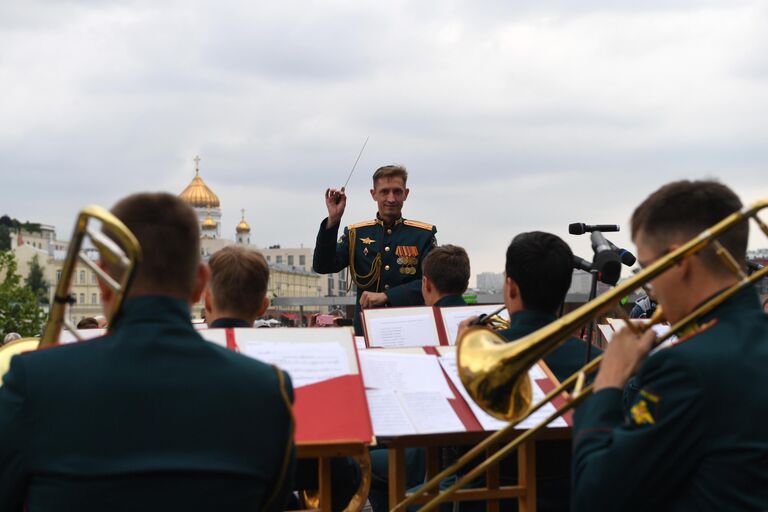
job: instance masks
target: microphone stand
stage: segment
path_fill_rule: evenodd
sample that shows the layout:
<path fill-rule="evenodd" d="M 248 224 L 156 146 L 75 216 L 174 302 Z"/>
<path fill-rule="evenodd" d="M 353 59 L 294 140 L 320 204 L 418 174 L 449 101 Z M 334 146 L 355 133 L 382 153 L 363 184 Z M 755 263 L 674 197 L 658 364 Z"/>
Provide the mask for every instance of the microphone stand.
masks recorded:
<path fill-rule="evenodd" d="M 585 357 L 585 362 L 588 363 L 591 359 L 592 338 L 594 329 L 595 320 L 593 320 L 588 323 L 586 341 L 587 343 Z M 596 296 L 598 277 L 599 271 L 595 269 L 590 270 L 591 278 L 591 286 L 589 296 L 587 302 L 591 302 Z"/>

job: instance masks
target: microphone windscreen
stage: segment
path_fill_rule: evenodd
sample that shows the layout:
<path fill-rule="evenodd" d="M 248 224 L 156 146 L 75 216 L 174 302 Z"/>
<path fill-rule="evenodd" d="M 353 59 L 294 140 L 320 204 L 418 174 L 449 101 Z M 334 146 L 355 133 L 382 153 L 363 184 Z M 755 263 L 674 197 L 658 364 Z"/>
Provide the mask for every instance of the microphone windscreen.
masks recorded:
<path fill-rule="evenodd" d="M 571 223 L 573 224 L 569 224 L 569 234 L 575 235 L 579 235 L 584 234 L 585 230 L 584 229 L 584 224 L 582 223 Z"/>

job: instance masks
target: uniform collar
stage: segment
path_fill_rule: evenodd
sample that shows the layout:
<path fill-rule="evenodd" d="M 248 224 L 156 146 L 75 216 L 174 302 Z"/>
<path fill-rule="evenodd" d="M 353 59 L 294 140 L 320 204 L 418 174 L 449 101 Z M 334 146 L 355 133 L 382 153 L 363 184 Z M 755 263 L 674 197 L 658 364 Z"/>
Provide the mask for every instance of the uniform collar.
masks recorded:
<path fill-rule="evenodd" d="M 510 327 L 500 332 L 500 335 L 509 340 L 513 340 L 530 333 L 556 320 L 556 315 L 549 313 L 531 310 L 525 310 L 516 312 L 511 316 Z"/>
<path fill-rule="evenodd" d="M 209 328 L 248 328 L 254 325 L 242 319 L 232 318 L 220 318 L 209 324 Z"/>
<path fill-rule="evenodd" d="M 404 222 L 404 218 L 402 216 L 394 221 L 392 225 L 390 226 L 386 226 L 384 222 L 379 216 L 378 212 L 377 212 L 375 220 L 376 224 L 377 224 L 383 227 L 389 227 L 396 226 L 403 223 Z"/>
<path fill-rule="evenodd" d="M 435 302 L 434 306 L 439 307 L 462 306 L 466 305 L 466 303 L 461 295 L 455 294 L 447 295 L 441 298 L 436 302 Z"/>
<path fill-rule="evenodd" d="M 757 292 L 754 286 L 750 285 L 735 294 L 708 314 L 704 315 L 701 320 L 706 321 L 725 316 L 738 312 L 739 313 L 750 309 L 760 310 L 761 306 Z M 706 300 L 710 300 L 722 292 L 721 290 Z M 707 303 L 705 300 L 702 304 Z"/>
<path fill-rule="evenodd" d="M 123 327 L 130 325 L 145 323 L 182 323 L 188 325 L 192 329 L 190 313 L 190 308 L 187 302 L 183 300 L 166 296 L 149 295 L 127 298 L 123 303 L 117 320 L 113 323 L 112 327 Z"/>

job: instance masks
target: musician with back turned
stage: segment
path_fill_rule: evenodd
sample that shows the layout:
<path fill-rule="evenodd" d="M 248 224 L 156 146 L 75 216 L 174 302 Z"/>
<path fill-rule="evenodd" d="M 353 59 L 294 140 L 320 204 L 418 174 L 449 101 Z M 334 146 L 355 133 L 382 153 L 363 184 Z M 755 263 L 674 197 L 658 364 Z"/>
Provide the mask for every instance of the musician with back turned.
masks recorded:
<path fill-rule="evenodd" d="M 136 194 L 119 201 L 111 211 L 134 233 L 143 248 L 143 260 L 120 312 L 105 337 L 15 356 L 0 392 L 0 509 L 4 512 L 32 511 L 227 511 L 280 510 L 291 487 L 293 456 L 292 386 L 289 378 L 280 370 L 205 341 L 190 324 L 190 305 L 198 301 L 208 278 L 208 269 L 200 260 L 198 220 L 192 208 L 171 194 Z M 116 298 L 112 290 L 101 285 L 105 312 Z"/>
<path fill-rule="evenodd" d="M 359 313 L 361 309 L 386 306 L 400 306 L 419 305 L 424 303 L 421 291 L 421 261 L 436 243 L 435 237 L 436 229 L 433 225 L 402 218 L 402 207 L 409 194 L 409 190 L 406 186 L 408 174 L 405 167 L 390 165 L 377 169 L 373 176 L 373 188 L 369 191 L 378 208 L 376 219 L 345 226 L 342 236 L 338 239 L 338 231 L 347 200 L 344 190 L 328 189 L 324 196 L 329 216 L 322 221 L 318 232 L 313 261 L 313 270 L 321 274 L 335 273 L 349 266 L 350 278 L 357 286 L 357 298 L 354 318 L 355 332 L 362 336 L 362 326 Z"/>
<path fill-rule="evenodd" d="M 768 510 L 768 371 L 768 317 L 761 311 L 755 288 L 750 286 L 728 299 L 698 320 L 698 330 L 681 334 L 673 345 L 649 354 L 655 337 L 652 330 L 638 336 L 625 329 L 616 334 L 609 345 L 594 384 L 596 393 L 576 410 L 574 430 L 574 511 L 626 510 L 724 511 L 723 510 Z M 631 224 L 640 264 L 646 267 L 743 206 L 732 190 L 715 181 L 680 181 L 666 185 L 649 196 L 633 213 Z M 712 246 L 694 256 L 683 260 L 650 282 L 658 302 L 671 324 L 683 318 L 700 305 L 738 281 L 732 272 L 721 263 Z M 749 227 L 745 221 L 719 240 L 740 265 L 744 266 Z M 637 368 L 638 389 L 626 418 L 622 413 L 622 387 Z"/>

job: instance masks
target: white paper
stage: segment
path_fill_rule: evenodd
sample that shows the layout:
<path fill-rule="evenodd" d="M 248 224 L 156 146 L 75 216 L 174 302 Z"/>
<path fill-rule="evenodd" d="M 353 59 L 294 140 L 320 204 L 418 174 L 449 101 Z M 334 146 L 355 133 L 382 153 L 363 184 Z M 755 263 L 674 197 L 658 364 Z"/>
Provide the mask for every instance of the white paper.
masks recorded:
<path fill-rule="evenodd" d="M 198 330 L 198 333 L 206 340 L 218 345 L 222 347 L 226 347 L 226 328 L 215 328 L 211 329 Z"/>
<path fill-rule="evenodd" d="M 374 436 L 394 436 L 416 434 L 417 432 L 413 424 L 405 411 L 396 391 L 392 390 L 367 389 L 366 394 L 374 432 Z"/>
<path fill-rule="evenodd" d="M 381 349 L 373 349 L 358 353 L 364 382 L 366 388 L 395 390 L 407 392 L 433 392 L 447 398 L 453 398 L 454 396 L 441 370 L 436 357 L 424 354 L 408 354 L 394 353 Z"/>
<path fill-rule="evenodd" d="M 446 398 L 437 393 L 426 392 L 403 392 L 381 389 L 368 389 L 366 392 L 375 436 L 398 436 L 414 434 L 461 432 L 466 430 Z"/>
<path fill-rule="evenodd" d="M 459 326 L 462 321 L 473 316 L 478 316 L 482 314 L 490 314 L 499 309 L 500 305 L 475 305 L 477 306 L 455 307 L 446 307 L 440 308 L 441 315 L 443 319 L 445 330 L 449 345 L 455 345 Z M 509 320 L 508 312 L 504 310 L 498 315 Z"/>
<path fill-rule="evenodd" d="M 611 326 L 606 324 L 598 324 L 598 327 L 600 331 L 605 339 L 607 343 L 610 343 L 614 334 L 614 332 Z"/>
<path fill-rule="evenodd" d="M 355 340 L 356 348 L 359 350 L 364 350 L 367 348 L 365 342 L 365 338 L 362 336 L 355 336 Z"/>
<path fill-rule="evenodd" d="M 422 434 L 433 433 L 462 432 L 466 430 L 447 399 L 438 393 L 430 392 L 399 392 L 400 398 L 417 431 Z"/>
<path fill-rule="evenodd" d="M 367 334 L 370 346 L 387 348 L 402 347 L 437 346 L 439 342 L 434 314 L 432 308 L 402 308 L 397 310 L 389 310 L 385 313 L 366 313 L 366 322 Z"/>
<path fill-rule="evenodd" d="M 347 351 L 340 344 L 332 342 L 251 342 L 240 345 L 241 353 L 279 367 L 289 374 L 295 388 L 305 386 L 344 375 L 349 375 L 354 373 L 350 365 Z"/>
<path fill-rule="evenodd" d="M 104 328 L 98 329 L 77 329 L 76 332 L 85 340 L 96 338 L 106 335 L 108 329 Z M 60 333 L 59 340 L 59 344 L 67 344 L 76 342 L 79 340 L 71 332 L 66 329 L 62 329 Z"/>
<path fill-rule="evenodd" d="M 506 426 L 508 422 L 500 420 L 490 415 L 477 405 L 466 390 L 459 377 L 455 354 L 446 354 L 440 357 L 440 362 L 451 380 L 469 406 L 471 410 L 484 430 L 497 430 Z M 533 393 L 532 404 L 539 402 L 545 395 L 536 381 L 547 378 L 545 373 L 538 365 L 534 365 L 529 371 Z M 548 415 L 555 411 L 554 405 L 547 404 L 529 418 L 517 425 L 516 429 L 527 429 L 543 420 Z M 561 417 L 549 423 L 548 427 L 564 427 L 568 425 Z"/>

